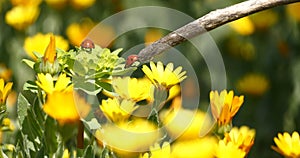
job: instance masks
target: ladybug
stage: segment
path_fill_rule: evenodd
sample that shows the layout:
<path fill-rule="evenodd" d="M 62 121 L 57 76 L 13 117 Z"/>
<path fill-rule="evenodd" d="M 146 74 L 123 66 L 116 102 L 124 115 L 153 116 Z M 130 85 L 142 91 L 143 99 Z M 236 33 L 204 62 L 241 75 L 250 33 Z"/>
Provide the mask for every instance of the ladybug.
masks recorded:
<path fill-rule="evenodd" d="M 126 68 L 127 68 L 133 64 L 134 62 L 138 61 L 138 55 L 129 55 L 126 60 L 125 67 Z"/>
<path fill-rule="evenodd" d="M 91 50 L 95 48 L 95 45 L 93 41 L 89 39 L 85 39 L 81 44 L 81 46 L 80 44 L 81 48 L 90 52 Z"/>

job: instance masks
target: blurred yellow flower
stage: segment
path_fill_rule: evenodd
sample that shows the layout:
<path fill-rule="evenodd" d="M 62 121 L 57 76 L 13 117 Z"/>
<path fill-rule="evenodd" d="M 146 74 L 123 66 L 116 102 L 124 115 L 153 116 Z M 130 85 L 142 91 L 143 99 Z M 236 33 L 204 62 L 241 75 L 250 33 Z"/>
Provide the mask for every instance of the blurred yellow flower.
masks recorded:
<path fill-rule="evenodd" d="M 4 79 L 4 81 L 7 81 L 11 79 L 12 73 L 11 69 L 8 69 L 4 64 L 0 63 L 0 78 Z"/>
<path fill-rule="evenodd" d="M 27 27 L 35 22 L 38 16 L 40 11 L 38 7 L 39 6 L 23 6 L 19 5 L 14 7 L 6 13 L 5 18 L 6 23 L 11 26 L 18 30 L 23 30 L 27 28 Z"/>
<path fill-rule="evenodd" d="M 213 158 L 215 147 L 217 145 L 217 141 L 216 137 L 210 136 L 206 136 L 202 138 L 197 138 L 189 140 L 181 141 L 175 141 L 175 143 L 171 145 L 171 157 L 174 158 Z"/>
<path fill-rule="evenodd" d="M 80 10 L 85 9 L 93 5 L 96 1 L 97 0 L 70 0 L 70 4 L 76 9 Z"/>
<path fill-rule="evenodd" d="M 98 144 L 103 144 L 112 148 L 114 152 L 124 156 L 122 157 L 131 157 L 128 155 L 135 154 L 137 157 L 140 152 L 144 152 L 149 150 L 149 147 L 153 145 L 161 136 L 160 132 L 155 125 L 147 120 L 141 119 L 134 119 L 128 122 L 124 122 L 117 124 L 109 124 L 111 123 L 106 124 L 100 129 L 96 131 L 95 135 L 98 140 Z"/>
<path fill-rule="evenodd" d="M 18 94 L 16 91 L 11 91 L 8 96 L 6 101 L 6 105 L 9 107 L 14 107 L 16 105 Z"/>
<path fill-rule="evenodd" d="M 69 0 L 45 0 L 45 1 L 47 4 L 48 5 L 56 9 L 61 9 L 65 7 L 68 1 Z"/>
<path fill-rule="evenodd" d="M 11 4 L 15 6 L 19 5 L 28 6 L 37 6 L 43 1 L 41 0 L 10 0 Z"/>
<path fill-rule="evenodd" d="M 50 41 L 50 36 L 53 34 L 51 33 L 46 34 L 38 33 L 37 34 L 31 37 L 27 37 L 24 42 L 24 48 L 27 54 L 34 59 L 36 59 L 35 54 L 34 56 L 33 52 L 41 53 L 39 54 L 44 55 L 46 48 L 48 45 Z M 65 51 L 67 51 L 67 50 L 69 47 L 68 41 L 63 38 L 62 36 L 54 35 L 55 37 L 55 45 L 59 48 Z"/>
<path fill-rule="evenodd" d="M 10 93 L 13 83 L 11 82 L 7 82 L 5 85 L 4 79 L 0 78 L 0 106 L 4 105 L 5 107 L 6 100 L 8 96 L 9 92 Z"/>
<path fill-rule="evenodd" d="M 238 91 L 242 93 L 248 94 L 256 96 L 260 96 L 264 94 L 269 88 L 269 80 L 263 75 L 261 74 L 251 73 L 246 75 L 239 80 L 238 79 L 237 84 L 236 86 Z"/>
<path fill-rule="evenodd" d="M 274 11 L 270 9 L 270 10 L 261 11 L 261 12 L 255 14 L 250 16 L 250 19 L 253 21 L 255 28 L 259 29 L 263 31 L 269 28 L 275 24 L 278 20 L 278 16 L 277 12 Z"/>
<path fill-rule="evenodd" d="M 250 35 L 254 33 L 255 29 L 255 28 L 252 22 L 249 17 L 245 17 L 240 19 L 239 19 L 230 23 L 229 24 L 230 27 L 235 31 L 241 35 Z"/>
<path fill-rule="evenodd" d="M 2 130 L 8 130 L 13 131 L 15 128 L 14 124 L 13 124 L 9 118 L 4 118 L 2 121 Z"/>
<path fill-rule="evenodd" d="M 236 114 L 243 103 L 244 101 L 244 97 L 243 95 L 238 97 L 239 96 L 234 96 L 234 92 L 230 90 L 228 94 L 226 90 L 223 90 L 219 95 L 218 91 L 211 91 L 210 94 L 210 98 L 211 110 L 214 117 L 217 121 L 219 126 L 221 126 L 229 124 L 234 116 Z"/>
<path fill-rule="evenodd" d="M 249 129 L 249 127 L 245 126 L 243 126 L 239 128 L 235 127 L 233 127 L 229 133 L 225 133 L 223 141 L 226 143 L 232 142 L 236 146 L 247 154 L 250 150 L 254 143 L 255 134 L 255 130 L 253 129 Z"/>
<path fill-rule="evenodd" d="M 295 131 L 294 131 L 291 136 L 289 133 L 285 132 L 283 134 L 279 133 L 278 134 L 278 138 L 276 137 L 274 137 L 274 141 L 276 145 L 277 146 L 271 146 L 271 148 L 280 154 L 288 158 L 299 158 L 300 156 L 300 142 L 299 133 Z"/>
<path fill-rule="evenodd" d="M 293 3 L 295 4 L 290 4 L 286 6 L 286 13 L 293 19 L 297 21 L 300 21 L 300 16 L 299 12 L 300 8 L 300 3 Z"/>
<path fill-rule="evenodd" d="M 150 101 L 153 96 L 154 88 L 152 85 L 151 81 L 147 78 L 143 78 L 137 79 L 139 78 L 121 77 L 115 77 L 117 78 L 113 78 L 112 83 L 113 88 L 116 93 L 122 97 L 122 98 L 131 100 L 136 102 L 144 100 Z"/>
<path fill-rule="evenodd" d="M 45 104 L 43 105 L 43 109 L 48 115 L 52 117 L 58 121 L 60 125 L 62 125 L 66 123 L 75 123 L 79 121 L 81 117 L 83 118 L 87 116 L 91 108 L 91 106 L 86 102 L 84 98 L 80 97 L 73 89 L 73 86 L 69 86 L 71 87 L 62 91 L 54 91 L 51 93 L 47 95 L 47 99 Z"/>
<path fill-rule="evenodd" d="M 218 158 L 244 158 L 246 156 L 246 152 L 245 152 L 240 149 L 232 142 L 225 143 L 223 140 L 220 140 L 218 146 L 217 144 L 217 148 L 215 150 L 215 157 Z"/>
<path fill-rule="evenodd" d="M 185 74 L 186 74 L 186 71 L 182 71 L 182 67 L 181 66 L 177 67 L 174 71 L 174 67 L 173 63 L 169 63 L 164 69 L 164 66 L 162 62 L 158 62 L 156 66 L 155 63 L 151 61 L 150 64 L 150 69 L 148 66 L 144 65 L 143 64 L 142 70 L 151 81 L 154 84 L 159 87 L 159 86 L 163 86 L 168 89 L 175 85 L 179 83 L 187 77 Z"/>
<path fill-rule="evenodd" d="M 171 151 L 169 142 L 164 142 L 161 148 L 160 145 L 156 143 L 152 146 L 150 148 L 151 155 L 148 154 L 150 153 L 146 153 L 139 157 L 142 158 L 171 158 Z"/>
<path fill-rule="evenodd" d="M 116 98 L 111 99 L 111 98 L 106 99 L 108 100 L 102 100 L 102 105 L 101 103 L 100 108 L 103 112 L 106 117 L 111 121 L 116 123 L 125 121 L 130 117 L 132 112 L 138 108 L 138 106 L 135 106 L 135 102 L 128 100 L 124 100 L 120 101 Z"/>
<path fill-rule="evenodd" d="M 73 23 L 68 26 L 66 30 L 66 34 L 71 44 L 75 46 L 79 46 L 86 37 L 90 31 L 95 25 L 90 19 L 85 19 L 87 20 L 83 20 L 83 22 L 79 23 Z"/>
<path fill-rule="evenodd" d="M 62 91 L 67 89 L 71 89 L 73 87 L 70 84 L 70 77 L 67 77 L 66 74 L 60 74 L 56 81 L 49 73 L 46 74 L 40 73 L 38 74 L 37 75 L 37 79 L 36 84 L 47 93 L 50 94 L 54 92 L 55 91 Z M 55 85 L 54 87 L 54 83 L 55 81 Z"/>
<path fill-rule="evenodd" d="M 65 149 L 63 153 L 62 158 L 70 158 L 70 153 L 68 149 Z"/>
<path fill-rule="evenodd" d="M 236 57 L 238 57 L 248 61 L 255 59 L 256 55 L 256 49 L 252 42 L 240 40 L 239 38 L 235 37 L 230 37 L 229 41 L 228 39 L 227 47 L 229 51 L 228 52 L 232 55 Z"/>
<path fill-rule="evenodd" d="M 205 113 L 199 110 L 196 110 L 198 111 L 180 108 L 175 110 L 162 111 L 160 114 L 160 118 L 162 121 L 165 127 L 171 138 L 181 140 L 187 140 L 194 139 L 198 138 L 200 134 L 200 130 L 208 130 L 209 126 L 211 122 L 210 120 L 204 120 L 205 116 Z M 204 124 L 204 121 L 208 121 L 206 122 Z"/>
<path fill-rule="evenodd" d="M 162 36 L 163 35 L 161 31 L 157 29 L 149 29 L 146 33 L 144 37 L 145 44 L 146 46 L 156 41 L 157 40 L 159 40 Z"/>

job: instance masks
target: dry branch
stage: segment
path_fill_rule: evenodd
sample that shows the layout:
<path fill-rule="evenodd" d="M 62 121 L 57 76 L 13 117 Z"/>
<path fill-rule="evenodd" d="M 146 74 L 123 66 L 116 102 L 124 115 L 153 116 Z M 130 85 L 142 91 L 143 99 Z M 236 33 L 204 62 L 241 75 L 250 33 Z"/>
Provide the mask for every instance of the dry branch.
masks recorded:
<path fill-rule="evenodd" d="M 151 60 L 153 56 L 157 55 L 168 49 L 196 36 L 200 35 L 200 34 L 214 29 L 227 23 L 255 13 L 260 11 L 269 9 L 274 7 L 288 4 L 298 2 L 300 2 L 300 0 L 249 0 L 225 8 L 216 10 L 211 12 L 192 22 L 174 31 L 148 46 L 141 50 L 138 55 L 138 60 L 141 62 L 145 62 Z"/>

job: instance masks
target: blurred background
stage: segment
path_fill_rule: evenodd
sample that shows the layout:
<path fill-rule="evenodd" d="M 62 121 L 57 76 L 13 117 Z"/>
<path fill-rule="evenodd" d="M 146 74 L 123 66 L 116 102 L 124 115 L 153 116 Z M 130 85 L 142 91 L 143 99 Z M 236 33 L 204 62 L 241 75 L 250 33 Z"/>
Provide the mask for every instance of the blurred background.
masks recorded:
<path fill-rule="evenodd" d="M 256 140 L 248 157 L 281 157 L 269 147 L 274 144 L 273 139 L 278 132 L 289 131 L 300 131 L 300 54 L 300 3 L 290 4 L 261 12 L 220 27 L 210 32 L 222 55 L 226 70 L 228 90 L 233 89 L 237 95 L 245 95 L 245 100 L 244 104 L 233 121 L 234 126 L 246 125 L 256 129 Z M 22 58 L 33 59 L 32 51 L 43 53 L 48 43 L 50 33 L 56 35 L 57 47 L 66 50 L 72 49 L 79 45 L 93 27 L 97 25 L 100 21 L 120 11 L 139 6 L 162 6 L 178 10 L 194 18 L 198 18 L 216 9 L 232 5 L 242 1 L 234 0 L 229 1 L 219 0 L 188 0 L 184 1 L 170 0 L 153 0 L 149 1 L 143 0 L 61 0 L 0 0 L 0 77 L 14 82 L 14 92 L 10 94 L 8 101 L 11 118 L 16 118 L 16 100 L 18 92 L 22 90 L 24 82 L 35 77 L 32 71 L 22 62 Z M 144 28 L 128 32 L 114 39 L 115 32 L 112 26 L 104 26 L 99 34 L 101 40 L 97 41 L 100 46 L 107 47 L 113 50 L 117 48 L 124 48 L 124 52 L 137 44 L 152 42 L 166 35 L 169 31 L 155 28 Z M 200 105 L 208 106 L 210 86 L 211 86 L 209 72 L 205 62 L 188 41 L 175 47 L 180 51 L 184 52 L 196 71 L 199 82 L 201 94 Z"/>

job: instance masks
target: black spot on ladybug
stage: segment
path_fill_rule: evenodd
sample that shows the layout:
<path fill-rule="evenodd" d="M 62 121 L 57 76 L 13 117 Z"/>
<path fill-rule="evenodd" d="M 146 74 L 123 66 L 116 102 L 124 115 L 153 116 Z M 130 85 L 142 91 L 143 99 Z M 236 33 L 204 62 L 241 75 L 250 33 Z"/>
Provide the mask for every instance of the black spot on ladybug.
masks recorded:
<path fill-rule="evenodd" d="M 93 41 L 89 39 L 85 39 L 81 44 L 82 45 L 80 45 L 82 49 L 85 49 L 86 51 L 90 51 L 95 48 L 95 45 Z"/>

